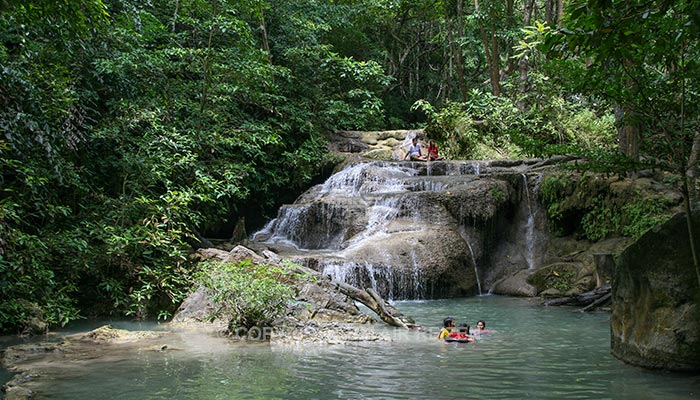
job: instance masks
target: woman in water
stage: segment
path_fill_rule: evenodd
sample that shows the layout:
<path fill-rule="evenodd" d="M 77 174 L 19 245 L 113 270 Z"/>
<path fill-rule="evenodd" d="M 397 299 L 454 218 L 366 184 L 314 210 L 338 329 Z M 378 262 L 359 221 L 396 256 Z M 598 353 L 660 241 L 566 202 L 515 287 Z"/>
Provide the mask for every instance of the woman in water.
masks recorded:
<path fill-rule="evenodd" d="M 491 331 L 486 329 L 485 328 L 485 321 L 483 320 L 479 320 L 477 323 L 476 328 L 474 332 L 476 334 L 484 334 L 491 333 Z"/>

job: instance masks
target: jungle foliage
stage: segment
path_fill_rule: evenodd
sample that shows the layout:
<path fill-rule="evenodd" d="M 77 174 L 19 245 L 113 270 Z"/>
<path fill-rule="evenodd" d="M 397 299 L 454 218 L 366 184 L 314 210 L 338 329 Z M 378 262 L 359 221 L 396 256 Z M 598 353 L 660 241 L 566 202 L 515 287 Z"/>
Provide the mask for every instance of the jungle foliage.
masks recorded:
<path fill-rule="evenodd" d="M 538 1 L 466 2 L 462 0 L 177 0 L 26 0 L 0 0 L 0 332 L 20 332 L 34 316 L 57 326 L 91 313 L 168 318 L 191 286 L 200 266 L 187 257 L 201 233 L 220 235 L 241 216 L 269 216 L 281 200 L 292 198 L 322 173 L 326 165 L 326 133 L 335 129 L 388 129 L 424 126 L 448 156 L 467 158 L 541 156 L 567 152 L 607 161 L 616 166 L 645 162 L 688 175 L 697 165 L 698 129 L 698 1 Z"/>
<path fill-rule="evenodd" d="M 547 215 L 551 233 L 560 236 L 564 236 L 573 234 L 592 241 L 597 241 L 616 236 L 625 236 L 637 239 L 650 229 L 670 219 L 680 206 L 681 200 L 673 193 L 665 193 L 652 184 L 650 180 L 622 180 L 615 176 L 606 178 L 597 174 L 587 172 L 582 174 L 568 173 L 559 173 L 546 176 L 540 185 L 540 198 Z"/>
<path fill-rule="evenodd" d="M 254 328 L 262 329 L 269 328 L 275 319 L 283 315 L 289 301 L 294 299 L 294 290 L 292 284 L 299 276 L 294 264 L 287 263 L 278 265 L 255 264 L 247 260 L 236 263 L 208 262 L 203 263 L 201 271 L 196 278 L 196 282 L 202 286 L 216 307 L 209 316 L 212 320 L 219 319 L 227 322 L 229 331 L 234 332 L 248 331 Z"/>

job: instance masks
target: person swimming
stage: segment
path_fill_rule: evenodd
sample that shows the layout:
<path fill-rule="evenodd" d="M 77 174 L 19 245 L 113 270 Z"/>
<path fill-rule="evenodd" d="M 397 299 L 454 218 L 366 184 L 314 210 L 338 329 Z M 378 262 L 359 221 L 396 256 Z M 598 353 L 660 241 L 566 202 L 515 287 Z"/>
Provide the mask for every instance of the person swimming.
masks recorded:
<path fill-rule="evenodd" d="M 439 333 L 438 335 L 438 339 L 443 339 L 450 335 L 452 332 L 452 330 L 455 326 L 455 319 L 451 317 L 448 317 L 443 320 L 443 327 Z"/>
<path fill-rule="evenodd" d="M 478 320 L 477 323 L 476 328 L 474 332 L 476 334 L 486 334 L 491 333 L 491 331 L 487 329 L 486 329 L 484 320 Z"/>
<path fill-rule="evenodd" d="M 466 323 L 460 323 L 458 332 L 451 332 L 445 339 L 445 341 L 450 342 L 471 342 L 476 341 L 474 337 L 470 335 L 470 326 Z"/>

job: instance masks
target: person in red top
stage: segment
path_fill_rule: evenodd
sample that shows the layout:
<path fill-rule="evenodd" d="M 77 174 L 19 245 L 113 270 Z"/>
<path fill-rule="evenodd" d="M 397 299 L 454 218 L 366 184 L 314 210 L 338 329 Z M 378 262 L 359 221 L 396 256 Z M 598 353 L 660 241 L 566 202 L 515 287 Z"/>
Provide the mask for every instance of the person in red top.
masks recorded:
<path fill-rule="evenodd" d="M 470 327 L 467 323 L 463 323 L 459 325 L 459 332 L 450 332 L 445 338 L 445 342 L 471 342 L 475 341 L 475 337 L 471 336 L 469 331 Z"/>
<path fill-rule="evenodd" d="M 432 139 L 429 143 L 428 149 L 428 155 L 427 159 L 430 161 L 436 160 L 440 160 L 442 159 L 438 154 L 438 148 L 434 141 Z"/>

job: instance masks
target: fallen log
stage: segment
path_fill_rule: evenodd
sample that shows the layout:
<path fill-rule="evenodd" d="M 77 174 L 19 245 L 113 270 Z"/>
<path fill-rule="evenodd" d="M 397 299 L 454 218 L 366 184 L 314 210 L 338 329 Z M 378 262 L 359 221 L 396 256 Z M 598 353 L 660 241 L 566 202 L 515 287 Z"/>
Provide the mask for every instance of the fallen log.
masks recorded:
<path fill-rule="evenodd" d="M 610 301 L 612 294 L 613 293 L 609 293 L 605 295 L 596 300 L 592 303 L 585 307 L 579 310 L 581 312 L 586 312 L 595 309 L 595 308 L 604 304 Z"/>
<path fill-rule="evenodd" d="M 406 316 L 388 303 L 382 298 L 371 288 L 364 290 L 355 287 L 342 282 L 333 281 L 340 292 L 365 305 L 377 314 L 382 321 L 392 326 L 399 327 L 406 329 L 410 329 L 413 325 L 413 320 Z"/>
<path fill-rule="evenodd" d="M 559 306 L 563 305 L 582 306 L 588 306 L 594 303 L 601 304 L 606 300 L 600 300 L 604 298 L 609 299 L 611 295 L 611 285 L 604 285 L 587 292 L 575 295 L 546 300 L 542 305 L 549 306 Z M 586 312 L 595 307 L 595 306 L 585 309 Z"/>
<path fill-rule="evenodd" d="M 381 320 L 389 325 L 406 329 L 412 329 L 416 327 L 415 321 L 391 305 L 372 289 L 370 288 L 364 290 L 350 285 L 346 283 L 333 280 L 328 276 L 324 276 L 317 271 L 304 266 L 298 265 L 297 270 L 302 273 L 307 275 L 314 276 L 318 279 L 328 279 L 339 292 L 365 305 L 379 316 Z"/>

